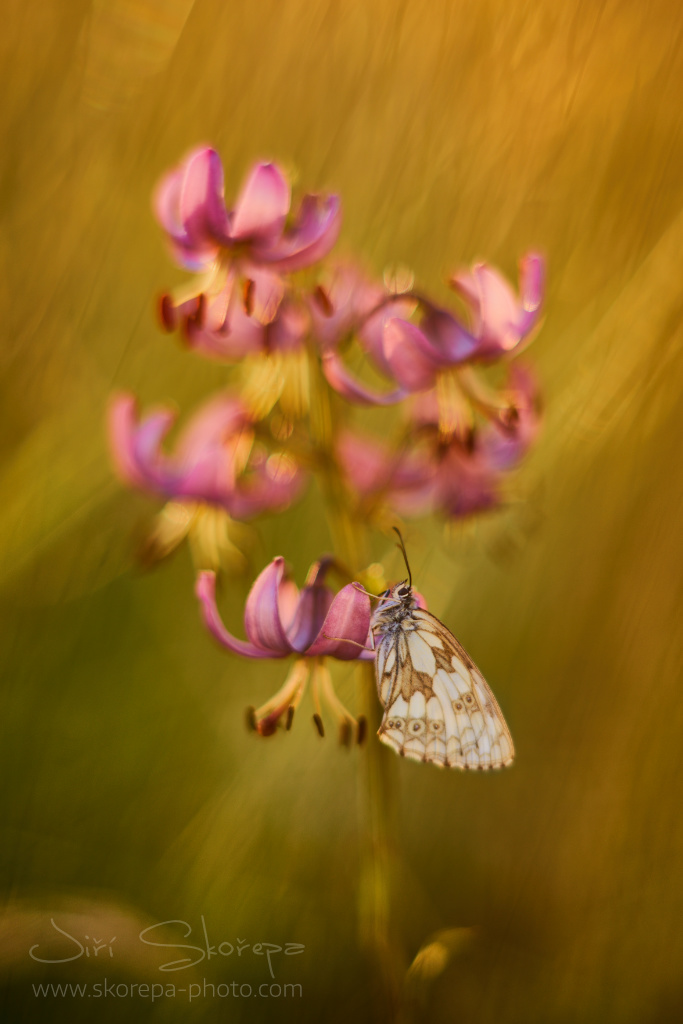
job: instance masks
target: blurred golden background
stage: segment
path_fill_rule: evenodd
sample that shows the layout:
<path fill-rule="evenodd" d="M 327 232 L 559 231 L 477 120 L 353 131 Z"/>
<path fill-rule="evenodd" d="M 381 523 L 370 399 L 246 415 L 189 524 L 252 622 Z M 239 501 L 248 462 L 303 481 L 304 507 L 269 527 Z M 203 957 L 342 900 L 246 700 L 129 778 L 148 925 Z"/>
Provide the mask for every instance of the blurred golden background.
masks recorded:
<path fill-rule="evenodd" d="M 542 1024 L 683 1020 L 683 703 L 680 692 L 683 462 L 681 456 L 683 185 L 683 11 L 673 3 L 358 0 L 90 0 L 4 0 L 3 13 L 0 299 L 3 307 L 0 509 L 2 716 L 2 887 L 0 1020 L 99 1020 L 370 1021 L 384 1016 L 372 964 L 358 944 L 359 770 L 364 754 L 321 741 L 303 715 L 291 733 L 263 742 L 243 729 L 243 708 L 269 697 L 282 678 L 283 664 L 239 661 L 214 648 L 199 621 L 186 550 L 146 576 L 134 568 L 134 541 L 158 505 L 122 489 L 111 473 L 103 414 L 112 388 L 131 388 L 146 403 L 171 398 L 185 409 L 223 380 L 222 371 L 183 350 L 154 323 L 153 296 L 179 281 L 150 211 L 150 192 L 162 173 L 198 142 L 212 143 L 222 155 L 230 197 L 254 158 L 276 158 L 294 175 L 298 188 L 340 191 L 345 213 L 340 250 L 357 253 L 379 275 L 388 263 L 412 266 L 418 284 L 445 299 L 445 273 L 483 257 L 514 277 L 517 257 L 533 246 L 548 258 L 549 285 L 544 328 L 529 354 L 541 377 L 546 410 L 544 434 L 520 476 L 515 506 L 467 530 L 407 533 L 416 585 L 476 658 L 504 707 L 519 753 L 511 771 L 470 776 L 397 761 L 397 844 L 402 860 L 392 921 L 409 961 L 437 933 L 450 930 L 412 993 L 421 1021 Z M 165 954 L 137 939 L 144 927 L 176 919 L 167 942 L 199 942 L 203 915 L 212 942 L 304 943 L 304 955 L 274 959 L 276 981 L 301 984 L 300 998 L 40 998 L 31 985 L 48 980 L 157 982 Z M 251 578 L 275 553 L 287 556 L 301 584 L 306 569 L 330 544 L 313 487 L 300 507 L 263 523 Z M 268 977 L 263 958 L 234 954 L 161 980 L 259 983 Z M 237 629 L 250 576 L 226 586 L 221 607 Z M 55 932 L 50 917 L 90 952 L 61 966 L 39 964 L 27 952 L 37 944 L 45 958 L 70 957 L 77 946 Z M 378 534 L 373 554 L 399 575 L 400 557 Z M 115 937 L 112 958 L 94 961 L 93 942 Z M 337 674 L 342 696 L 355 700 L 348 669 Z"/>

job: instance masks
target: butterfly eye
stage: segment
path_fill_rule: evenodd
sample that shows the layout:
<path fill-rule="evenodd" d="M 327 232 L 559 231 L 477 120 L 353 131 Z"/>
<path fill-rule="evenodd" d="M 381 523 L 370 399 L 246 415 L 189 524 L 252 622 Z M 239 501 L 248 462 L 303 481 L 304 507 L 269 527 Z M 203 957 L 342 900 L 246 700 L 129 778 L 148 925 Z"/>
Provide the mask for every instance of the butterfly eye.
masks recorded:
<path fill-rule="evenodd" d="M 402 599 L 406 597 L 410 594 L 410 587 L 403 585 L 396 592 L 397 596 Z"/>

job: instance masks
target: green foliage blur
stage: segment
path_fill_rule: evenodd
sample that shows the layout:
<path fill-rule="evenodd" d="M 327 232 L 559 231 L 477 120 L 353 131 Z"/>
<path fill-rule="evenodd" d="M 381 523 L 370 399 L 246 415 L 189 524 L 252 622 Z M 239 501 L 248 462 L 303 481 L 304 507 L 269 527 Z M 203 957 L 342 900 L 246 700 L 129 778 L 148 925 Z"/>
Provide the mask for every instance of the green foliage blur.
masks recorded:
<path fill-rule="evenodd" d="M 505 511 L 447 533 L 437 524 L 407 532 L 415 583 L 476 659 L 494 689 L 515 737 L 518 761 L 506 772 L 468 775 L 397 761 L 395 930 L 412 968 L 407 983 L 416 1018 L 439 1024 L 661 1023 L 683 1019 L 683 701 L 680 696 L 683 463 L 681 456 L 683 185 L 683 11 L 669 0 L 596 4 L 483 0 L 250 0 L 4 0 L 2 41 L 0 299 L 3 311 L 0 504 L 1 821 L 0 1016 L 1 1021 L 375 1021 L 385 1014 L 373 967 L 358 941 L 362 754 L 319 739 L 303 709 L 291 732 L 263 741 L 244 730 L 243 707 L 266 700 L 283 678 L 285 664 L 240 661 L 216 649 L 200 625 L 187 550 L 148 574 L 135 567 L 135 548 L 159 505 L 124 490 L 112 476 L 103 427 L 108 396 L 115 388 L 133 389 L 145 403 L 173 398 L 184 410 L 224 381 L 223 371 L 182 350 L 154 322 L 154 296 L 179 282 L 150 211 L 150 192 L 163 171 L 201 141 L 218 148 L 232 196 L 253 159 L 276 158 L 293 174 L 298 188 L 339 190 L 345 206 L 340 252 L 359 254 L 373 272 L 406 263 L 420 285 L 446 299 L 445 274 L 482 257 L 514 278 L 517 256 L 534 246 L 548 258 L 549 286 L 544 327 L 529 354 L 543 383 L 546 427 Z M 303 955 L 274 957 L 275 981 L 302 985 L 301 996 L 172 998 L 35 996 L 32 984 L 48 981 L 253 985 L 270 980 L 265 959 L 249 950 L 161 976 L 159 966 L 179 955 L 139 941 L 141 929 L 171 920 L 164 942 L 202 944 L 202 916 L 212 943 L 304 943 Z M 248 574 L 224 585 L 220 606 L 235 630 L 251 580 L 274 554 L 286 556 L 301 584 L 310 563 L 330 548 L 318 494 L 312 486 L 302 506 L 262 523 Z M 53 960 L 78 948 L 53 930 L 52 919 L 91 951 L 69 963 L 45 965 L 28 956 L 35 945 Z M 372 554 L 399 576 L 400 556 L 379 533 Z M 351 673 L 342 667 L 335 676 L 343 699 L 357 703 Z M 114 937 L 111 958 L 91 948 Z"/>

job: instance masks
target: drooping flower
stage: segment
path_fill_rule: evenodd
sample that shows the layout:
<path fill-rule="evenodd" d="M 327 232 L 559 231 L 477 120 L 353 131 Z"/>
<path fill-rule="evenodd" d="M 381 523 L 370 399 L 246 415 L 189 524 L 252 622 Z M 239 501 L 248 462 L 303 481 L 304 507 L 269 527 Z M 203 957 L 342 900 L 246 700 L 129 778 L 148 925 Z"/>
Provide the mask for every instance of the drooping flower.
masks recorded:
<path fill-rule="evenodd" d="M 289 456 L 269 453 L 255 443 L 253 420 L 243 401 L 225 391 L 205 402 L 189 421 L 178 438 L 172 456 L 163 451 L 163 442 L 175 420 L 175 413 L 167 408 L 160 408 L 141 417 L 134 396 L 122 393 L 112 400 L 109 413 L 110 448 L 118 474 L 127 485 L 171 500 L 157 523 L 157 548 L 172 547 L 189 531 L 200 529 L 213 537 L 210 547 L 221 548 L 221 534 L 225 535 L 225 547 L 230 541 L 230 520 L 249 520 L 260 513 L 284 508 L 298 496 L 304 483 L 304 475 Z"/>
<path fill-rule="evenodd" d="M 221 645 L 235 654 L 257 659 L 296 657 L 293 667 L 280 691 L 262 707 L 250 712 L 250 722 L 261 735 L 271 735 L 281 723 L 290 729 L 293 714 L 303 695 L 308 677 L 312 675 L 316 727 L 324 735 L 320 700 L 321 696 L 338 723 L 341 737 L 347 742 L 355 731 L 360 743 L 365 728 L 341 703 L 334 692 L 329 671 L 322 660 L 329 656 L 342 660 L 356 660 L 366 644 L 370 621 L 370 600 L 357 583 L 347 584 L 335 595 L 324 579 L 333 563 L 330 558 L 314 563 L 301 592 L 288 575 L 283 557 L 276 557 L 258 576 L 247 598 L 244 617 L 246 640 L 241 640 L 229 632 L 221 619 L 216 602 L 216 578 L 213 572 L 203 572 L 198 575 L 196 590 L 205 624 Z"/>
<path fill-rule="evenodd" d="M 529 338 L 539 319 L 542 304 L 544 264 L 540 255 L 528 254 L 520 262 L 520 297 L 515 296 L 510 286 L 498 272 L 484 264 L 477 264 L 470 273 L 456 274 L 452 282 L 467 306 L 471 323 L 467 326 L 454 314 L 415 292 L 396 299 L 404 305 L 403 311 L 388 303 L 366 326 L 362 339 L 368 352 L 380 370 L 397 384 L 399 388 L 383 397 L 386 404 L 400 400 L 408 394 L 421 392 L 435 387 L 444 394 L 453 392 L 452 378 L 465 366 L 494 360 L 515 354 Z M 344 366 L 335 352 L 328 357 L 328 378 L 349 400 L 361 403 L 370 401 L 363 389 Z M 410 318 L 415 310 L 419 311 L 418 322 Z"/>
<path fill-rule="evenodd" d="M 418 396 L 413 405 L 412 419 L 417 435 L 426 446 L 427 461 L 432 471 L 423 488 L 412 493 L 414 513 L 440 512 L 449 518 L 458 518 L 500 505 L 507 471 L 514 469 L 536 438 L 540 424 L 537 384 L 531 372 L 524 366 L 511 367 L 506 387 L 497 395 L 496 406 L 487 406 L 487 417 L 482 424 L 474 423 L 468 433 L 445 436 L 440 427 L 440 412 L 438 398 L 434 391 Z"/>
<path fill-rule="evenodd" d="M 341 208 L 338 196 L 305 195 L 302 199 L 298 213 L 288 222 L 292 194 L 284 173 L 274 163 L 258 163 L 253 166 L 232 210 L 225 207 L 222 164 L 216 151 L 208 147 L 200 147 L 192 152 L 160 181 L 154 197 L 155 214 L 166 234 L 176 263 L 200 275 L 192 282 L 161 300 L 162 323 L 170 330 L 192 326 L 217 330 L 224 326 L 235 290 L 240 294 L 240 282 L 248 288 L 258 271 L 270 273 L 272 285 L 277 290 L 277 276 L 310 266 L 327 254 L 336 241 L 341 221 Z"/>

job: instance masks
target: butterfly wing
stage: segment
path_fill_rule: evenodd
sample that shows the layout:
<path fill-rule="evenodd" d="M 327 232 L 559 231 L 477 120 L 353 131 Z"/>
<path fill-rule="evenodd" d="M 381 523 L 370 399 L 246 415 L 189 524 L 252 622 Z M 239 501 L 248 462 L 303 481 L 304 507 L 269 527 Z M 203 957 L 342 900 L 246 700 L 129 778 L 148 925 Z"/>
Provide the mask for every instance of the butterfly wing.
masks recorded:
<path fill-rule="evenodd" d="M 381 740 L 403 756 L 444 766 L 472 769 L 498 768 L 510 764 L 514 756 L 512 737 L 493 693 L 472 660 L 458 641 L 440 621 L 424 609 L 414 609 L 404 628 L 381 637 L 376 656 L 377 686 L 385 711 L 378 735 Z"/>

